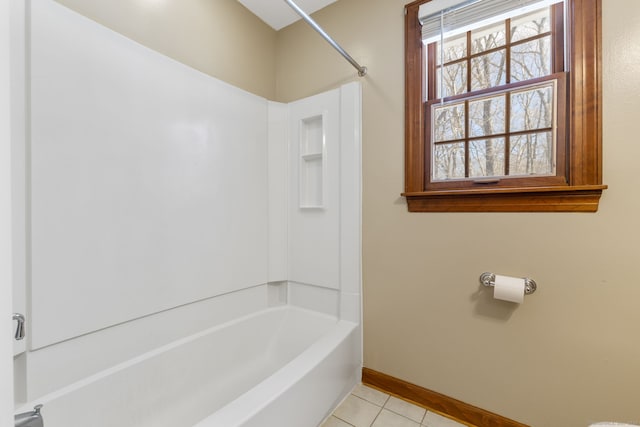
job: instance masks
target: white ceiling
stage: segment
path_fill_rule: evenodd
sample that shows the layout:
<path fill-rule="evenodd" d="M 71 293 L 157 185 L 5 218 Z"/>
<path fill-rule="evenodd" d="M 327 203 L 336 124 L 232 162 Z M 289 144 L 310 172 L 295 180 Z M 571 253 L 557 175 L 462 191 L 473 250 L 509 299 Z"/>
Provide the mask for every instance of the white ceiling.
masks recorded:
<path fill-rule="evenodd" d="M 280 29 L 287 26 L 301 18 L 293 10 L 284 0 L 237 0 L 265 22 L 276 30 Z M 294 3 L 300 7 L 305 13 L 310 14 L 325 7 L 337 0 L 294 0 Z"/>

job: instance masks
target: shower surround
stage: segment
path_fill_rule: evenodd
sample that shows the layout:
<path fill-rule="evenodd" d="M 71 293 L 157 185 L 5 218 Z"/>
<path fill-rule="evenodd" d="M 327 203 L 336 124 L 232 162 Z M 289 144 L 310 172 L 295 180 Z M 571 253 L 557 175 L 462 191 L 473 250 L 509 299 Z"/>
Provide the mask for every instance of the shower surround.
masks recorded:
<path fill-rule="evenodd" d="M 47 427 L 85 426 L 89 418 L 92 426 L 265 426 L 282 413 L 291 414 L 290 420 L 278 419 L 278 426 L 316 427 L 360 378 L 362 352 L 360 320 L 360 175 L 360 85 L 355 83 L 288 104 L 272 102 L 217 80 L 144 47 L 50 0 L 29 1 L 26 86 L 30 143 L 16 166 L 24 170 L 27 230 L 16 238 L 26 249 L 23 262 L 29 269 L 24 281 L 29 322 L 27 349 L 15 356 L 17 413 L 41 402 Z"/>

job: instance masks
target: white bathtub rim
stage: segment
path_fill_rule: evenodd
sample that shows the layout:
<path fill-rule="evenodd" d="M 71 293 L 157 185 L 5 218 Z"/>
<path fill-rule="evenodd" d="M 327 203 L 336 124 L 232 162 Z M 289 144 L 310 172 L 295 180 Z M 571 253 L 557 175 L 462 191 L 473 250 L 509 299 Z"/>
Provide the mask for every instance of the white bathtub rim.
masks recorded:
<path fill-rule="evenodd" d="M 285 316 L 287 311 L 297 311 L 310 314 L 314 316 L 321 317 L 340 323 L 338 317 L 321 312 L 311 310 L 291 305 L 284 305 L 275 307 L 269 307 L 222 323 L 173 341 L 103 370 L 45 395 L 27 402 L 15 409 L 16 413 L 31 411 L 34 406 L 38 404 L 44 405 L 43 412 L 47 404 L 66 395 L 77 391 L 89 385 L 99 381 L 117 373 L 143 363 L 148 360 L 174 349 L 182 346 L 223 329 L 251 319 L 256 317 L 274 312 L 283 311 Z M 304 354 L 308 348 L 301 353 Z"/>
<path fill-rule="evenodd" d="M 345 320 L 340 320 L 333 329 L 321 337 L 298 356 L 279 369 L 267 378 L 211 415 L 191 427 L 234 427 L 241 426 L 248 421 L 309 374 L 341 344 L 360 324 Z"/>

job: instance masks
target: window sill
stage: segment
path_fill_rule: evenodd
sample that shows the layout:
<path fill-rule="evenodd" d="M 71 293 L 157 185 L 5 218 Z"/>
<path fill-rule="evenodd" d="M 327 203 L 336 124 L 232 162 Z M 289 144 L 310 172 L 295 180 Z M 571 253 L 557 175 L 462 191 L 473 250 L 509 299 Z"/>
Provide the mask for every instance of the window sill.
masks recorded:
<path fill-rule="evenodd" d="M 608 187 L 604 185 L 585 185 L 580 186 L 544 187 L 456 190 L 439 190 L 424 192 L 411 192 L 402 194 L 407 200 L 409 212 L 596 212 L 602 191 Z"/>

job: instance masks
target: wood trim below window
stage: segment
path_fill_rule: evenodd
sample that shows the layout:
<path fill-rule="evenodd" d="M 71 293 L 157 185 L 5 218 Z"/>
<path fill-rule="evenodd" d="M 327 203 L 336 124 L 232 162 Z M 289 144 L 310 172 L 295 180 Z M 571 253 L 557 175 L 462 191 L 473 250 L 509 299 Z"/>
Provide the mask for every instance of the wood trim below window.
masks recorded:
<path fill-rule="evenodd" d="M 602 192 L 607 187 L 602 185 L 592 185 L 594 186 L 539 187 L 466 190 L 450 190 L 406 193 L 402 193 L 407 199 L 409 212 L 596 212 Z"/>
<path fill-rule="evenodd" d="M 465 189 L 457 190 L 428 190 L 425 181 L 426 170 L 425 157 L 425 116 L 424 111 L 425 89 L 425 49 L 421 40 L 421 28 L 418 18 L 419 7 L 430 0 L 419 0 L 406 5 L 405 28 L 405 190 L 402 195 L 407 198 L 409 212 L 596 212 L 602 192 L 607 186 L 602 184 L 602 139 L 601 34 L 601 0 L 567 0 L 569 17 L 566 32 L 569 38 L 568 59 L 570 66 L 568 74 L 568 94 L 569 115 L 568 122 L 567 185 L 531 187 Z"/>

